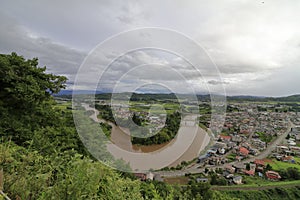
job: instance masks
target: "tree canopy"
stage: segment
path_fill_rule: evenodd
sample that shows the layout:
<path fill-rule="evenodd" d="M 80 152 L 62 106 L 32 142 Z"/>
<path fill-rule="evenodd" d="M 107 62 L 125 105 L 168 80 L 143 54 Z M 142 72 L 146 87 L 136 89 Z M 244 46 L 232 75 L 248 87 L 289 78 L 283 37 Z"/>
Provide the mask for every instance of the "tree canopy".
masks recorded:
<path fill-rule="evenodd" d="M 38 58 L 29 59 L 25 59 L 13 52 L 11 55 L 0 54 L 0 116 L 1 120 L 0 123 L 1 135 L 10 136 L 12 140 L 18 144 L 21 144 L 31 138 L 33 131 L 40 127 L 44 127 L 50 125 L 52 125 L 57 122 L 57 116 L 51 106 L 54 104 L 51 94 L 58 93 L 60 89 L 65 88 L 66 77 L 46 73 L 46 67 L 38 67 Z"/>

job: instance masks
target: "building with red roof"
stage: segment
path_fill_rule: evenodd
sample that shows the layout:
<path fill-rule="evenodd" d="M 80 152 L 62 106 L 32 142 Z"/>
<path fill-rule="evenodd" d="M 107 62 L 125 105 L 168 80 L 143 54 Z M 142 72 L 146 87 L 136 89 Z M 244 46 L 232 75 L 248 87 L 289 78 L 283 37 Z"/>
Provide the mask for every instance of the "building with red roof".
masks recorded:
<path fill-rule="evenodd" d="M 231 140 L 231 136 L 224 135 L 220 135 L 219 138 L 223 141 L 230 141 Z"/>
<path fill-rule="evenodd" d="M 244 156 L 248 156 L 249 152 L 249 150 L 248 149 L 244 147 L 240 147 L 239 150 L 240 155 Z"/>
<path fill-rule="evenodd" d="M 263 160 L 257 159 L 254 161 L 254 163 L 256 166 L 256 171 L 258 171 L 263 172 L 263 171 L 265 167 L 265 162 Z"/>
<path fill-rule="evenodd" d="M 254 161 L 254 165 L 255 163 L 257 167 L 260 167 L 265 166 L 265 162 L 263 160 L 257 159 Z"/>
<path fill-rule="evenodd" d="M 255 170 L 245 170 L 244 172 L 246 175 L 253 176 L 255 175 Z"/>
<path fill-rule="evenodd" d="M 240 130 L 240 134 L 247 134 L 245 135 L 249 134 L 250 131 L 248 130 Z"/>
<path fill-rule="evenodd" d="M 267 178 L 271 180 L 276 180 L 281 179 L 281 176 L 279 175 L 280 174 L 274 171 L 268 171 L 265 173 Z"/>

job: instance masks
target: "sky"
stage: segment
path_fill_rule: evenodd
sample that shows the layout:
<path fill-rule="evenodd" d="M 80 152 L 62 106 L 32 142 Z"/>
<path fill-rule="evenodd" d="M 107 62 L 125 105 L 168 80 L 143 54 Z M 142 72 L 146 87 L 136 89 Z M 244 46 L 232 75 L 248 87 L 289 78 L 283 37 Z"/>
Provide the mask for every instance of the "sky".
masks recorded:
<path fill-rule="evenodd" d="M 183 1 L 177 0 L 153 1 L 95 0 L 86 1 L 72 0 L 59 1 L 55 0 L 33 0 L 29 1 L 19 0 L 2 0 L 0 4 L 0 53 L 7 53 L 16 52 L 26 58 L 38 57 L 41 66 L 46 65 L 48 72 L 63 75 L 68 77 L 68 89 L 90 89 L 93 84 L 103 91 L 110 91 L 115 88 L 119 91 L 125 91 L 149 84 L 147 91 L 154 91 L 158 88 L 181 93 L 189 92 L 190 87 L 198 93 L 207 92 L 214 92 L 223 87 L 227 95 L 283 96 L 300 93 L 300 1 L 296 0 L 285 1 L 281 0 L 193 0 Z M 136 47 L 132 44 L 144 45 L 148 34 L 153 45 L 166 44 L 169 49 L 176 48 L 182 53 L 176 54 L 169 51 L 157 49 L 145 49 L 127 52 L 121 56 L 122 51 L 128 47 Z M 134 30 L 141 30 L 146 27 L 154 27 L 171 32 L 169 37 L 163 31 L 164 38 L 159 36 L 153 37 L 152 33 L 146 33 L 135 36 L 122 37 L 122 33 Z M 189 61 L 185 60 L 182 55 L 200 60 L 195 67 L 201 68 L 202 72 L 198 75 Z M 197 50 L 189 47 L 182 37 L 183 35 L 198 44 L 202 50 Z M 115 37 L 120 37 L 106 52 L 101 52 L 104 43 Z M 76 76 L 81 76 L 81 82 L 76 82 L 78 87 L 73 86 Z M 80 66 L 88 65 L 87 69 L 79 71 Z M 107 67 L 104 63 L 113 62 Z M 102 77 L 98 78 L 100 69 Z"/>

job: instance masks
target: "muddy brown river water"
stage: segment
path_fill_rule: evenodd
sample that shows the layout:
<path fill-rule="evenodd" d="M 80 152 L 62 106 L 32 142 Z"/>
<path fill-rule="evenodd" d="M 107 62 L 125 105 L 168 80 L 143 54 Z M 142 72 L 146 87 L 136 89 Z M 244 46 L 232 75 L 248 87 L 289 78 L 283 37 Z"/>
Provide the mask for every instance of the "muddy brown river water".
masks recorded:
<path fill-rule="evenodd" d="M 164 167 L 169 167 L 178 165 L 183 161 L 188 161 L 193 159 L 198 156 L 201 151 L 210 143 L 210 137 L 206 132 L 197 125 L 197 115 L 189 114 L 182 119 L 180 128 L 175 138 L 169 142 L 165 144 L 144 146 L 136 145 L 132 145 L 130 136 L 127 130 L 119 127 L 112 123 L 108 123 L 112 126 L 111 139 L 111 143 L 107 143 L 107 149 L 115 158 L 124 160 L 130 164 L 131 168 L 135 171 L 146 171 L 150 169 L 160 169 Z M 90 116 L 95 122 L 104 122 L 103 120 L 96 118 L 99 112 L 85 104 L 82 105 L 87 110 L 93 110 L 96 114 Z"/>

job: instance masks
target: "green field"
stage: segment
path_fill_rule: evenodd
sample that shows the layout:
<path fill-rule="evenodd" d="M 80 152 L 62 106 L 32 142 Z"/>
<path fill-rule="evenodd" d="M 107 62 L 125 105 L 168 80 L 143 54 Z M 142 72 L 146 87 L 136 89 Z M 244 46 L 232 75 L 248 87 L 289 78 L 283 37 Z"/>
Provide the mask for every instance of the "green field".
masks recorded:
<path fill-rule="evenodd" d="M 162 114 L 164 113 L 161 108 L 161 106 L 164 110 L 165 108 L 166 114 L 170 114 L 174 112 L 180 108 L 180 105 L 177 103 L 165 103 L 163 102 L 154 104 L 150 104 L 150 102 L 130 102 L 130 111 L 137 112 L 149 112 L 152 105 L 153 107 L 154 105 L 154 109 L 151 109 L 151 113 L 154 114 Z"/>
<path fill-rule="evenodd" d="M 293 163 L 291 163 L 279 161 L 275 159 L 272 160 L 272 164 L 271 162 L 270 164 L 273 170 L 278 171 L 284 169 L 286 169 L 290 167 L 294 167 L 298 169 L 299 171 L 300 169 L 300 158 L 296 158 L 296 157 L 294 158 L 296 162 L 295 164 Z"/>
<path fill-rule="evenodd" d="M 72 106 L 72 102 L 70 101 L 68 102 L 62 102 L 64 103 L 60 102 L 56 102 L 58 103 L 54 106 L 54 108 L 58 108 L 64 110 L 68 109 L 66 108 L 71 108 Z"/>

